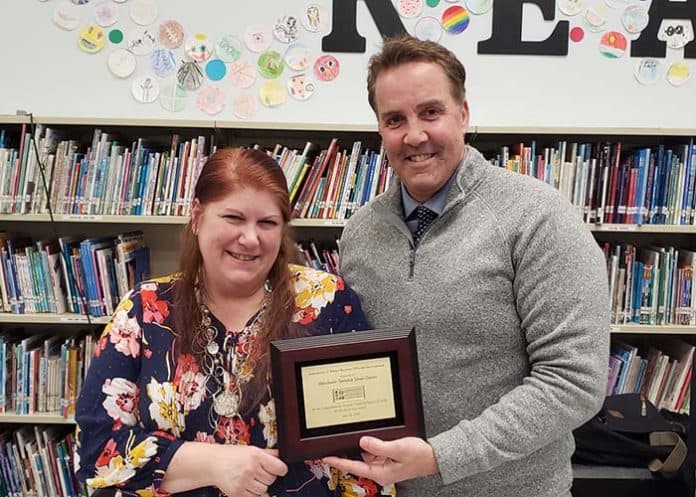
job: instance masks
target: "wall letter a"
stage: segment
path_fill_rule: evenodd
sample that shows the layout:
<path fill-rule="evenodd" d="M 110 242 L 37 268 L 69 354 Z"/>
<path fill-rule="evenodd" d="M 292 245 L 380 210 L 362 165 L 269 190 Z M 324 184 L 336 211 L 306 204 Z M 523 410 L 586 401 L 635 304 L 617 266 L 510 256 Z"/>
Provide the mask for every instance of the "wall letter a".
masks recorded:
<path fill-rule="evenodd" d="M 640 37 L 631 43 L 631 57 L 651 57 L 664 58 L 666 55 L 666 42 L 658 40 L 658 32 L 663 19 L 669 19 L 673 20 L 680 19 L 691 20 L 692 28 L 696 31 L 696 1 L 690 0 L 683 2 L 678 2 L 666 0 L 652 0 L 649 12 L 649 24 L 641 33 Z M 696 44 L 693 40 L 684 46 L 684 58 L 696 58 Z"/>
<path fill-rule="evenodd" d="M 366 49 L 366 40 L 357 31 L 357 0 L 333 0 L 332 19 L 332 31 L 322 39 L 322 50 L 326 52 L 337 52 L 364 53 Z M 407 33 L 391 0 L 364 0 L 371 14 L 382 37 L 389 37 Z"/>

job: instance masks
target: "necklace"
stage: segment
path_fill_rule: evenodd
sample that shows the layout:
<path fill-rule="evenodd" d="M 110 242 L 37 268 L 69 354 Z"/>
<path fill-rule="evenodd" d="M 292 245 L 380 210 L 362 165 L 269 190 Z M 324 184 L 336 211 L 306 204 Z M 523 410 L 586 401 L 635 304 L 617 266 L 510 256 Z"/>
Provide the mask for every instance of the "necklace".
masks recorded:
<path fill-rule="evenodd" d="M 200 330 L 205 341 L 202 368 L 208 379 L 212 379 L 214 384 L 212 391 L 212 409 L 218 416 L 233 417 L 238 415 L 242 399 L 242 386 L 249 382 L 253 376 L 255 361 L 252 356 L 255 339 L 260 331 L 268 300 L 266 299 L 260 309 L 238 334 L 226 333 L 221 346 L 218 341 L 219 331 L 212 321 L 210 311 L 197 291 L 197 298 L 202 317 Z M 205 381 L 207 386 L 211 381 Z"/>

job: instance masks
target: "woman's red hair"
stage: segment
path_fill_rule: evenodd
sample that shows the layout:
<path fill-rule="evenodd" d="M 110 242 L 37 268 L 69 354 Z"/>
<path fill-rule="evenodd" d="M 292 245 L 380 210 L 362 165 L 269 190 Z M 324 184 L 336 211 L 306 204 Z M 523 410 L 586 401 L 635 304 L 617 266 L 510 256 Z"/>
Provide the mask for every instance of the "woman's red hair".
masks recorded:
<path fill-rule="evenodd" d="M 285 176 L 281 169 L 273 159 L 265 153 L 254 149 L 227 148 L 218 150 L 210 156 L 203 167 L 195 187 L 195 197 L 204 208 L 207 203 L 219 200 L 236 191 L 246 188 L 261 190 L 272 194 L 283 216 L 283 237 L 278 256 L 268 275 L 272 290 L 264 319 L 264 328 L 257 338 L 256 351 L 264 351 L 256 363 L 254 377 L 244 389 L 241 412 L 247 412 L 253 409 L 265 394 L 270 364 L 268 349 L 270 341 L 301 334 L 299 327 L 292 325 L 291 320 L 294 309 L 295 292 L 288 264 L 297 260 L 296 244 L 291 235 L 289 225 L 291 209 Z M 205 281 L 202 258 L 197 239 L 190 221 L 181 234 L 179 269 L 182 277 L 176 282 L 173 315 L 177 341 L 176 349 L 179 354 L 189 353 L 201 360 L 204 353 L 205 341 L 201 327 L 202 314 L 196 299 L 196 287 Z"/>

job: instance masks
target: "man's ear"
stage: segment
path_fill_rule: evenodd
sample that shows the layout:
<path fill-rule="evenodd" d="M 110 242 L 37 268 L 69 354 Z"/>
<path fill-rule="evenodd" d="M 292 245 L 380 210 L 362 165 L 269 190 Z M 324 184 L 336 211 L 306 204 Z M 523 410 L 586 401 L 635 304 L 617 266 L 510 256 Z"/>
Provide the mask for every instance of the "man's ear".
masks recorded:
<path fill-rule="evenodd" d="M 200 202 L 196 197 L 193 201 L 191 211 L 191 228 L 194 235 L 196 236 L 198 235 L 200 220 L 202 213 L 202 207 Z"/>
<path fill-rule="evenodd" d="M 469 110 L 468 101 L 464 100 L 461 107 L 461 116 L 465 131 L 466 132 L 468 131 L 469 121 Z"/>

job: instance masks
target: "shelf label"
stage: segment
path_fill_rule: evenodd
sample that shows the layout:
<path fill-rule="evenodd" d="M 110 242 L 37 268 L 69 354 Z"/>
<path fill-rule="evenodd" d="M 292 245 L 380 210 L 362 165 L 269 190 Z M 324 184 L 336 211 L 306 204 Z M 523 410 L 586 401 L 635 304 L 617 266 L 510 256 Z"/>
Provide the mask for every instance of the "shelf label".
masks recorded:
<path fill-rule="evenodd" d="M 622 224 L 609 224 L 605 225 L 599 224 L 595 226 L 599 229 L 605 231 L 628 232 L 633 231 L 637 231 L 640 229 L 640 225 Z"/>
<path fill-rule="evenodd" d="M 64 322 L 87 322 L 87 319 L 83 317 L 61 317 L 60 316 L 59 321 Z"/>
<path fill-rule="evenodd" d="M 103 216 L 99 215 L 74 214 L 65 214 L 60 216 L 60 219 L 64 221 L 103 221 Z"/>
<path fill-rule="evenodd" d="M 87 318 L 83 316 L 62 316 L 57 319 L 61 322 L 76 322 L 83 323 L 87 324 L 88 322 Z M 104 317 L 91 317 L 89 322 L 92 324 L 96 324 L 100 325 L 107 324 L 103 321 Z"/>

